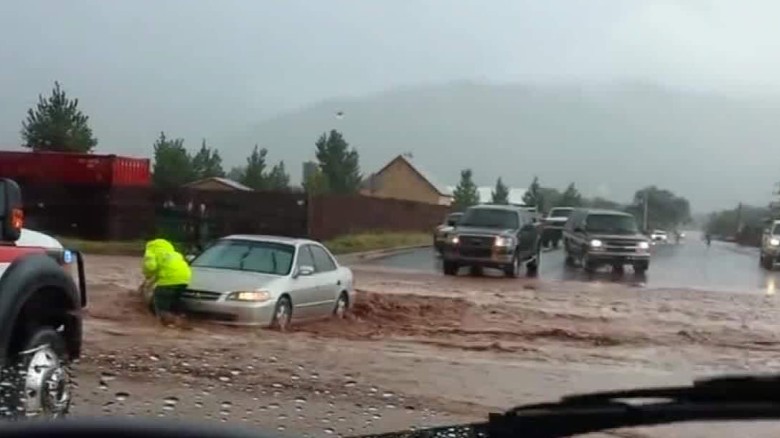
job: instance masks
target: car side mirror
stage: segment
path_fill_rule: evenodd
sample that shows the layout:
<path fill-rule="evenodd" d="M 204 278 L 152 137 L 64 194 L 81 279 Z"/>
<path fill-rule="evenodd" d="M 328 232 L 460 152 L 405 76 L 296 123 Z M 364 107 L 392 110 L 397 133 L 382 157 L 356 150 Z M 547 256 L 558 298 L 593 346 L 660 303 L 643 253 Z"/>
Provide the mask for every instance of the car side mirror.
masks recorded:
<path fill-rule="evenodd" d="M 295 276 L 296 278 L 302 276 L 308 276 L 313 274 L 315 269 L 311 266 L 307 265 L 301 265 L 296 269 Z"/>
<path fill-rule="evenodd" d="M 574 227 L 573 231 L 577 233 L 581 233 L 584 232 L 583 228 L 579 227 Z"/>
<path fill-rule="evenodd" d="M 20 238 L 23 225 L 23 206 L 21 193 L 21 189 L 15 181 L 5 178 L 0 178 L 0 241 L 10 242 L 14 242 Z"/>
<path fill-rule="evenodd" d="M 188 254 L 185 256 L 185 260 L 189 263 L 191 263 L 196 257 L 196 255 L 192 254 Z"/>
<path fill-rule="evenodd" d="M 446 223 L 447 226 L 455 226 L 457 222 L 458 221 L 452 220 L 447 220 Z"/>

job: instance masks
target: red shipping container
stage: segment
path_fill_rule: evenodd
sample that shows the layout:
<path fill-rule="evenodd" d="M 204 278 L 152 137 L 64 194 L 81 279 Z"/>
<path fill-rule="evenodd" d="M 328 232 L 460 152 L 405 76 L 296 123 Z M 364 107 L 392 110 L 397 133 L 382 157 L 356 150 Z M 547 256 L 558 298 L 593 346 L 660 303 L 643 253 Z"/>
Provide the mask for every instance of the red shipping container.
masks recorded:
<path fill-rule="evenodd" d="M 51 152 L 32 152 L 0 151 L 0 177 L 7 177 L 15 179 L 22 183 L 48 183 L 79 184 L 107 187 L 120 186 L 147 186 L 151 183 L 150 160 L 112 155 L 103 155 Z"/>

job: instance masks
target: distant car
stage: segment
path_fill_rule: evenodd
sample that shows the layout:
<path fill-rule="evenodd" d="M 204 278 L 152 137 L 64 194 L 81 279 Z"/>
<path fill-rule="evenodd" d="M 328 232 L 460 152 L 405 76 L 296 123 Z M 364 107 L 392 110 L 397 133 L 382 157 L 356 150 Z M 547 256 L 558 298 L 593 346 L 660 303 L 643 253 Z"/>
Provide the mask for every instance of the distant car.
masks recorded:
<path fill-rule="evenodd" d="M 543 222 L 542 242 L 543 246 L 552 246 L 557 248 L 561 239 L 564 226 L 574 209 L 573 207 L 557 207 L 551 209 Z"/>
<path fill-rule="evenodd" d="M 440 253 L 445 243 L 449 233 L 453 230 L 458 220 L 462 217 L 463 213 L 459 212 L 455 212 L 447 215 L 443 224 L 438 225 L 435 229 L 433 235 L 433 244 L 436 251 Z"/>
<path fill-rule="evenodd" d="M 183 310 L 197 316 L 203 316 L 226 324 L 263 326 L 283 330 L 288 329 L 292 321 L 333 316 L 342 319 L 354 302 L 353 274 L 350 269 L 340 266 L 328 249 L 316 241 L 283 237 L 251 235 L 234 235 L 219 239 L 206 248 L 202 253 L 191 259 L 192 279 L 182 298 Z"/>
<path fill-rule="evenodd" d="M 635 273 L 642 274 L 646 272 L 649 267 L 650 259 L 650 244 L 647 238 L 639 232 L 635 218 L 631 215 L 620 211 L 583 209 L 574 211 L 564 227 L 564 247 L 566 254 L 565 263 L 572 267 L 577 261 L 587 272 L 592 272 L 604 265 L 610 265 L 614 268 L 621 269 L 627 264 L 632 265 Z"/>
<path fill-rule="evenodd" d="M 667 243 L 668 241 L 668 234 L 666 231 L 657 229 L 651 232 L 650 237 L 653 242 L 662 243 Z"/>
<path fill-rule="evenodd" d="M 501 269 L 508 277 L 518 277 L 523 264 L 530 275 L 537 275 L 540 261 L 540 232 L 538 223 L 534 219 L 532 213 L 518 207 L 509 205 L 492 205 L 484 204 L 469 207 L 451 232 L 442 252 L 443 261 L 442 266 L 445 275 L 456 275 L 460 267 L 469 267 L 479 272 L 483 267 Z"/>

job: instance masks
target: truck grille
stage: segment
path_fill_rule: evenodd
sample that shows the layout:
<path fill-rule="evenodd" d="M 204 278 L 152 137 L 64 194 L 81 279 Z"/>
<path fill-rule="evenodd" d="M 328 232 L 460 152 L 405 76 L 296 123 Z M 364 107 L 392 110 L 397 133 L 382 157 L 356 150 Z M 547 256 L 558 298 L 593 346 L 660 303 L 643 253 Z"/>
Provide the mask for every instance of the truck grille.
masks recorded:
<path fill-rule="evenodd" d="M 605 250 L 610 252 L 631 254 L 637 252 L 638 246 L 639 241 L 631 240 L 609 240 L 604 242 Z"/>
<path fill-rule="evenodd" d="M 464 247 L 487 248 L 491 248 L 495 240 L 495 236 L 478 236 L 462 235 L 459 237 L 460 245 Z"/>
<path fill-rule="evenodd" d="M 181 297 L 187 299 L 207 301 L 216 301 L 221 295 L 221 293 L 208 291 L 191 290 L 187 290 L 183 291 Z"/>

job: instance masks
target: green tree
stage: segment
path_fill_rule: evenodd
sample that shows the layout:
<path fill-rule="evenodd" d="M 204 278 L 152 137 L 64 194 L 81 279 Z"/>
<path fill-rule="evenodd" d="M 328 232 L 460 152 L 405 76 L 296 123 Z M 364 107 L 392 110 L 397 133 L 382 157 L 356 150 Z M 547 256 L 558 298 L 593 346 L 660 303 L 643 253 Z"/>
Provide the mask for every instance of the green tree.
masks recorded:
<path fill-rule="evenodd" d="M 503 182 L 500 176 L 497 180 L 495 188 L 491 193 L 491 202 L 495 204 L 503 204 L 505 205 L 509 203 L 509 190 L 507 186 Z"/>
<path fill-rule="evenodd" d="M 359 154 L 354 148 L 350 149 L 342 134 L 335 130 L 331 130 L 329 134 L 323 133 L 315 143 L 317 160 L 321 171 L 327 183 L 328 190 L 334 193 L 350 194 L 358 192 L 362 179 L 359 167 Z"/>
<path fill-rule="evenodd" d="M 540 211 L 544 213 L 549 212 L 549 210 L 558 204 L 562 195 L 559 190 L 554 188 L 540 187 L 538 190 L 539 195 L 541 198 L 541 206 Z"/>
<path fill-rule="evenodd" d="M 311 173 L 303 183 L 303 188 L 306 193 L 311 196 L 315 196 L 324 194 L 329 192 L 328 182 L 323 173 L 318 167 L 315 171 Z"/>
<path fill-rule="evenodd" d="M 269 173 L 267 178 L 268 182 L 268 187 L 270 190 L 285 191 L 290 189 L 290 179 L 289 175 L 286 171 L 285 166 L 283 161 L 281 161 L 276 165 L 274 165 Z"/>
<path fill-rule="evenodd" d="M 582 206 L 583 202 L 582 196 L 576 188 L 574 183 L 570 183 L 565 190 L 561 196 L 556 206 L 565 207 L 578 207 Z"/>
<path fill-rule="evenodd" d="M 193 181 L 196 176 L 193 170 L 191 158 L 184 146 L 182 138 L 173 139 L 167 138 L 164 132 L 161 132 L 159 137 L 155 142 L 153 147 L 154 151 L 153 182 L 155 186 L 168 189 L 177 187 Z"/>
<path fill-rule="evenodd" d="M 595 198 L 583 201 L 583 204 L 591 208 L 603 209 L 618 210 L 623 210 L 625 207 L 619 203 L 614 201 L 609 200 L 601 197 L 595 197 Z"/>
<path fill-rule="evenodd" d="M 684 198 L 676 196 L 673 192 L 664 189 L 660 189 L 655 186 L 649 186 L 636 192 L 634 198 L 634 203 L 625 209 L 634 215 L 642 226 L 647 230 L 658 228 L 674 228 L 690 221 L 690 209 L 688 200 Z M 647 224 L 643 223 L 645 207 L 645 196 L 647 200 Z"/>
<path fill-rule="evenodd" d="M 239 181 L 243 184 L 255 190 L 264 190 L 268 189 L 268 181 L 266 173 L 266 157 L 268 152 L 266 148 L 260 148 L 255 144 L 253 151 L 247 159 L 247 163 L 243 171 L 242 179 Z"/>
<path fill-rule="evenodd" d="M 473 181 L 471 169 L 465 169 L 461 171 L 461 179 L 454 191 L 453 196 L 453 205 L 456 211 L 461 211 L 480 202 L 479 192 L 476 185 Z"/>
<path fill-rule="evenodd" d="M 533 206 L 540 210 L 544 209 L 544 199 L 542 194 L 542 190 L 538 180 L 538 176 L 534 176 L 533 181 L 524 194 L 522 199 L 524 204 L 528 206 Z"/>
<path fill-rule="evenodd" d="M 88 124 L 89 118 L 78 109 L 78 99 L 69 99 L 59 83 L 56 82 L 51 94 L 47 99 L 39 94 L 39 101 L 35 108 L 28 109 L 26 120 L 22 124 L 21 134 L 24 146 L 33 150 L 82 153 L 89 153 L 95 148 L 98 142 Z"/>
<path fill-rule="evenodd" d="M 194 174 L 196 179 L 200 179 L 214 177 L 224 177 L 225 173 L 222 167 L 222 160 L 217 150 L 208 147 L 204 138 L 201 147 L 192 159 L 192 165 Z"/>

